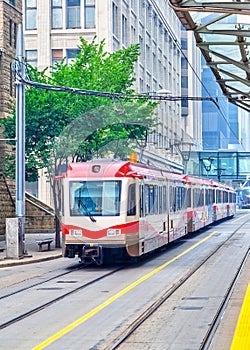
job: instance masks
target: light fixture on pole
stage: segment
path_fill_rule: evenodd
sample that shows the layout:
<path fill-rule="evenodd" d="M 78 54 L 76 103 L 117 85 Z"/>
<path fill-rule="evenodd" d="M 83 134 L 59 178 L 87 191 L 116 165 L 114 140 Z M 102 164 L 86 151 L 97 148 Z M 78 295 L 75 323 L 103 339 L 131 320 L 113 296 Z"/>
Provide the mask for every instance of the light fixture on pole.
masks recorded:
<path fill-rule="evenodd" d="M 182 158 L 184 167 L 184 173 L 188 172 L 187 171 L 187 164 L 190 159 L 191 151 L 191 149 L 194 144 L 192 141 L 184 141 L 182 138 L 179 142 L 178 140 L 174 142 L 174 145 L 177 149 Z"/>

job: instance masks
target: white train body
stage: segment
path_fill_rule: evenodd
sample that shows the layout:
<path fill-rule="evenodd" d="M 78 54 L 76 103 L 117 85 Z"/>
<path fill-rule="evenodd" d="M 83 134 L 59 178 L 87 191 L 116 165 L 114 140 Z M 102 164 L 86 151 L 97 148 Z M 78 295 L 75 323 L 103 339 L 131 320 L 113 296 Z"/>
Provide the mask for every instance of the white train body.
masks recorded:
<path fill-rule="evenodd" d="M 136 163 L 117 161 L 97 161 L 70 164 L 62 179 L 63 192 L 62 215 L 63 251 L 65 257 L 73 257 L 77 254 L 82 262 L 95 262 L 100 265 L 104 261 L 119 261 L 127 257 L 136 258 L 153 251 L 189 233 L 193 232 L 218 220 L 234 215 L 236 208 L 236 195 L 234 190 L 220 183 L 181 174 L 176 174 Z"/>

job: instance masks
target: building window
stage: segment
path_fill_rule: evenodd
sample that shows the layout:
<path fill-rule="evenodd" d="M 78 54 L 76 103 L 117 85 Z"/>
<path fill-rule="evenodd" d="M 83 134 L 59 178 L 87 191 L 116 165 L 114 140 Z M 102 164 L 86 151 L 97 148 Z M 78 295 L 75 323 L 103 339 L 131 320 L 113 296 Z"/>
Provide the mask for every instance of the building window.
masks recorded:
<path fill-rule="evenodd" d="M 66 52 L 67 63 L 69 64 L 71 63 L 75 60 L 76 56 L 76 55 L 80 53 L 80 49 L 67 49 Z"/>
<path fill-rule="evenodd" d="M 15 6 L 15 0 L 9 0 L 9 3 L 14 6 Z"/>
<path fill-rule="evenodd" d="M 17 25 L 18 24 L 14 23 L 14 48 L 16 48 L 17 36 Z"/>
<path fill-rule="evenodd" d="M 57 62 L 61 62 L 63 58 L 63 50 L 61 49 L 53 49 L 52 52 L 52 65 L 53 67 L 56 63 Z"/>
<path fill-rule="evenodd" d="M 10 95 L 12 98 L 13 94 L 13 77 L 12 62 L 9 67 L 10 71 L 10 88 L 9 86 L 10 90 Z"/>
<path fill-rule="evenodd" d="M 36 29 L 37 27 L 37 0 L 26 0 L 25 4 L 26 22 L 26 28 L 27 30 L 32 29 Z"/>
<path fill-rule="evenodd" d="M 58 29 L 62 28 L 62 0 L 53 0 L 51 1 L 52 21 L 52 29 Z"/>
<path fill-rule="evenodd" d="M 11 47 L 12 43 L 12 19 L 10 19 L 9 22 L 9 44 Z"/>
<path fill-rule="evenodd" d="M 91 28 L 95 28 L 95 0 L 85 0 L 85 6 L 84 4 L 85 10 L 85 27 L 86 29 Z"/>
<path fill-rule="evenodd" d="M 118 37 L 118 7 L 113 1 L 112 6 L 112 31 L 114 35 Z"/>
<path fill-rule="evenodd" d="M 80 28 L 80 0 L 66 0 L 66 12 L 67 24 L 67 28 Z"/>
<path fill-rule="evenodd" d="M 127 43 L 127 19 L 123 14 L 122 16 L 122 42 L 125 46 Z"/>
<path fill-rule="evenodd" d="M 37 67 L 37 50 L 26 50 L 26 62 L 35 67 L 36 65 Z"/>
<path fill-rule="evenodd" d="M 145 63 L 144 61 L 145 59 L 145 51 L 143 38 L 140 34 L 139 37 L 139 42 L 141 55 L 140 56 L 140 62 Z"/>

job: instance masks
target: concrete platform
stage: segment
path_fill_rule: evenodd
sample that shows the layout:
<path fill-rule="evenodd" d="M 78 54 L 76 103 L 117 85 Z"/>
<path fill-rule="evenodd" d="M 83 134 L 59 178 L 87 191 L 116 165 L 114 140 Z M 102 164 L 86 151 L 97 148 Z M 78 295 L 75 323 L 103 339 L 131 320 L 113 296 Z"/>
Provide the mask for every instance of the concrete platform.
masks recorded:
<path fill-rule="evenodd" d="M 62 248 L 55 248 L 55 234 L 47 233 L 36 233 L 32 234 L 25 234 L 25 249 L 26 253 L 22 257 L 18 259 L 6 258 L 6 242 L 1 240 L 0 245 L 0 268 L 3 267 L 20 265 L 38 262 L 48 260 L 54 259 L 58 258 L 62 256 Z M 39 251 L 39 247 L 36 241 L 44 239 L 48 239 L 49 238 L 53 238 L 53 242 L 51 244 L 51 248 L 49 251 L 47 245 L 42 245 L 42 251 Z"/>

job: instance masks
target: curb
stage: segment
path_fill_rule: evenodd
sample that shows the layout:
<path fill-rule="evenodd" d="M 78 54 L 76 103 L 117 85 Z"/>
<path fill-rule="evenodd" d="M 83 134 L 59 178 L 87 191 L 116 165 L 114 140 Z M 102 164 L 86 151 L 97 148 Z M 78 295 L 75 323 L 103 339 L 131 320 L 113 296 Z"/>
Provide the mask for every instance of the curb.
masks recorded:
<path fill-rule="evenodd" d="M 13 259 L 5 260 L 0 260 L 0 269 L 6 267 L 10 267 L 14 266 L 23 265 L 40 262 L 57 259 L 58 258 L 62 257 L 62 253 L 58 253 L 60 254 L 50 255 L 52 256 L 39 257 L 32 259 L 32 256 L 22 258 L 18 260 L 11 260 Z"/>

